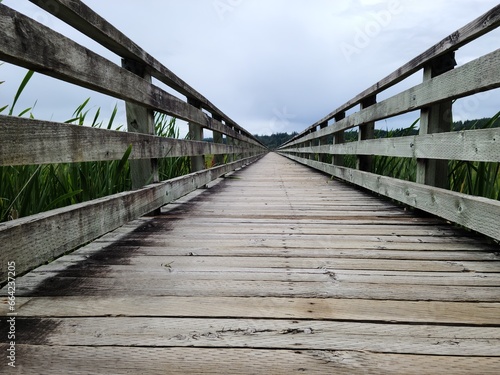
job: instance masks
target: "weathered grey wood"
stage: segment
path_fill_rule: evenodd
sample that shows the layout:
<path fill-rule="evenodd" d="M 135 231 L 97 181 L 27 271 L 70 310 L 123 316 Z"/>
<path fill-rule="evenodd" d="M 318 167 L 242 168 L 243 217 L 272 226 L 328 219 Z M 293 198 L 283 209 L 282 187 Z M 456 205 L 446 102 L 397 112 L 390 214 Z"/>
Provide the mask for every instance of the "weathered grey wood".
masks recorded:
<path fill-rule="evenodd" d="M 358 137 L 358 141 L 362 141 L 372 139 L 374 138 L 375 124 L 374 120 L 366 123 L 359 127 Z M 357 169 L 364 171 L 371 172 L 373 168 L 373 157 L 370 155 L 361 155 L 357 157 Z M 368 97 L 363 100 L 360 105 L 361 110 L 367 109 L 371 106 L 376 104 L 377 100 L 375 94 L 374 96 Z"/>
<path fill-rule="evenodd" d="M 162 64 L 90 8 L 80 1 L 62 0 L 29 0 L 60 19 L 123 58 L 138 61 L 150 67 L 152 76 L 189 98 L 199 101 L 204 108 L 213 113 L 215 113 L 222 119 L 236 128 L 243 131 L 246 137 L 255 138 L 248 132 L 229 118 L 206 98 L 191 87 Z"/>
<path fill-rule="evenodd" d="M 94 316 L 157 317 L 263 318 L 276 319 L 302 319 L 306 317 L 311 320 L 333 320 L 407 323 L 412 322 L 423 324 L 455 324 L 484 325 L 500 324 L 500 303 L 468 303 L 429 301 L 390 301 L 347 299 L 291 298 L 265 298 L 251 297 L 247 298 L 227 297 L 154 297 L 144 298 L 139 305 L 134 297 L 104 297 L 97 299 L 93 297 L 75 296 L 73 297 L 19 297 L 17 304 L 18 316 L 25 317 L 90 317 Z M 0 315 L 5 316 L 8 312 L 8 304 L 0 304 Z"/>
<path fill-rule="evenodd" d="M 484 129 L 433 134 L 379 139 L 357 142 L 353 142 L 332 146 L 333 145 L 307 148 L 290 147 L 286 152 L 303 153 L 327 153 L 337 155 L 379 155 L 412 158 L 424 158 L 446 160 L 497 162 L 500 158 L 500 127 L 490 129 Z"/>
<path fill-rule="evenodd" d="M 316 350 L 354 350 L 384 353 L 468 356 L 500 356 L 500 327 L 463 327 L 420 325 L 387 325 L 364 323 L 314 321 L 227 319 L 200 319 L 184 318 L 184 325 L 179 325 L 177 319 L 161 318 L 141 318 L 141 324 L 137 324 L 136 319 L 124 317 L 108 318 L 93 317 L 91 318 L 42 318 L 38 324 L 54 326 L 51 332 L 46 332 L 43 343 L 47 345 L 82 346 L 115 346 L 119 345 L 153 347 L 183 347 L 268 348 L 299 349 L 303 347 Z M 18 330 L 24 344 L 40 344 L 37 337 Z M 29 320 L 18 318 L 19 326 L 33 324 Z"/>
<path fill-rule="evenodd" d="M 188 139 L 196 141 L 203 141 L 203 128 L 199 125 L 190 121 L 189 126 L 189 130 Z M 205 169 L 205 159 L 203 154 L 198 156 L 193 156 L 189 159 L 191 159 L 191 171 L 196 172 Z M 196 100 L 192 99 L 188 99 L 188 104 L 192 105 L 195 108 L 201 109 L 201 103 Z"/>
<path fill-rule="evenodd" d="M 259 145 L 257 141 L 231 129 L 209 117 L 199 110 L 161 89 L 153 85 L 56 32 L 1 4 L 0 5 L 0 22 L 3 26 L 0 35 L 0 59 L 72 83 L 133 103 L 200 125 L 205 128 L 218 131 L 252 144 Z M 27 44 L 31 45 L 29 49 L 23 48 Z"/>
<path fill-rule="evenodd" d="M 344 112 L 358 104 L 366 98 L 375 95 L 400 82 L 421 69 L 430 61 L 449 52 L 454 51 L 500 26 L 500 5 L 497 6 L 450 35 L 441 41 L 413 59 L 383 79 L 370 87 L 332 112 L 328 115 L 297 135 L 291 141 L 302 137 L 307 133 L 309 129 L 319 124 L 332 119 L 338 114 Z"/>
<path fill-rule="evenodd" d="M 26 345 L 20 344 L 17 347 L 19 358 L 30 358 L 30 362 L 9 371 L 14 374 L 24 374 L 28 373 L 62 375 L 66 375 L 70 367 L 77 373 L 94 374 L 98 375 L 144 373 L 146 368 L 149 374 L 164 375 L 166 368 L 171 375 L 203 374 L 238 375 L 270 374 L 279 375 L 302 374 L 342 374 L 357 375 L 376 374 L 397 375 L 403 373 L 409 375 L 435 374 L 444 371 L 456 375 L 482 374 L 495 375 L 500 365 L 500 357 L 455 356 L 435 356 L 376 353 L 365 351 L 339 351 L 262 349 L 186 348 L 105 347 L 79 347 Z M 0 343 L 0 351 L 7 352 L 7 345 Z"/>
<path fill-rule="evenodd" d="M 500 66 L 500 49 L 450 71 L 385 100 L 373 105 L 366 109 L 355 113 L 340 121 L 335 123 L 324 129 L 287 143 L 282 150 L 294 145 L 306 142 L 312 139 L 329 135 L 361 125 L 369 122 L 383 119 L 426 107 L 440 101 L 455 99 L 500 87 L 500 78 L 497 72 Z"/>
<path fill-rule="evenodd" d="M 151 109 L 135 104 L 126 102 L 127 131 L 130 132 L 151 135 L 155 135 L 154 113 Z M 149 184 L 159 182 L 158 164 L 157 159 L 141 159 L 130 161 L 130 171 L 133 189 L 139 189 Z M 132 60 L 126 59 L 122 59 L 122 66 L 127 70 L 135 74 L 149 83 L 152 84 L 152 78 L 148 71 L 147 67 Z"/>
<path fill-rule="evenodd" d="M 2 143 L 0 150 L 0 165 L 30 165 L 41 164 L 120 160 L 128 147 L 132 144 L 132 151 L 128 159 L 157 158 L 202 155 L 207 154 L 224 154 L 236 152 L 242 152 L 247 149 L 245 146 L 235 150 L 233 146 L 203 142 L 152 136 L 73 125 L 0 115 L 0 136 Z M 251 146 L 249 150 L 255 154 L 262 151 L 261 147 Z M 74 146 L 78 141 L 78 147 Z"/>
<path fill-rule="evenodd" d="M 500 216 L 500 202 L 484 198 L 471 196 L 446 190 L 368 173 L 298 158 L 292 155 L 284 155 L 289 158 L 365 188 L 409 205 L 459 224 L 496 239 L 500 240 L 500 229 L 496 219 Z"/>
<path fill-rule="evenodd" d="M 335 133 L 333 137 L 333 145 L 337 146 L 343 144 L 345 141 L 345 134 L 344 130 L 339 132 Z M 343 155 L 335 154 L 334 154 L 332 162 L 333 165 L 342 166 L 344 166 L 344 159 Z M 334 116 L 335 122 L 337 122 L 343 120 L 346 116 L 345 117 L 345 112 L 340 112 Z M 337 147 L 332 147 L 335 148 Z"/>
<path fill-rule="evenodd" d="M 190 192 L 231 171 L 254 161 L 260 157 L 253 157 L 240 161 L 155 184 L 136 191 L 122 193 L 76 205 L 54 210 L 9 222 L 0 224 L 0 242 L 5 250 L 0 253 L 0 261 L 1 267 L 0 279 L 3 283 L 7 277 L 7 262 L 15 260 L 17 273 L 23 273 L 60 255 L 100 236 L 122 225 L 127 222 L 150 212 Z"/>
<path fill-rule="evenodd" d="M 452 101 L 448 100 L 422 109 L 421 113 L 419 134 L 423 135 L 446 132 L 450 132 L 453 120 L 452 109 Z M 448 165 L 448 160 L 427 159 L 417 159 L 416 182 L 445 189 L 449 188 Z M 424 82 L 453 69 L 456 64 L 453 51 L 432 60 L 424 67 Z"/>
<path fill-rule="evenodd" d="M 222 133 L 215 131 L 213 131 L 213 142 L 216 144 L 223 144 L 224 142 Z M 214 166 L 220 165 L 224 163 L 225 155 L 223 154 L 215 154 L 214 157 L 213 162 Z M 221 122 L 222 122 L 223 119 L 219 116 L 213 114 L 212 117 L 217 120 Z"/>

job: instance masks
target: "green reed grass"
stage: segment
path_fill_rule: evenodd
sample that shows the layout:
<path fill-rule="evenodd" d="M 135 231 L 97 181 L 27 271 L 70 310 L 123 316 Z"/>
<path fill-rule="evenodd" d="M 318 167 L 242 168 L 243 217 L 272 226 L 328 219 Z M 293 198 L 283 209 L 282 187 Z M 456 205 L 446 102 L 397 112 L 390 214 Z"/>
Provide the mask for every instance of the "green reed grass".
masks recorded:
<path fill-rule="evenodd" d="M 0 167 L 0 221 L 10 220 L 102 197 L 131 189 L 130 167 L 128 159 L 132 151 L 131 145 L 124 152 L 123 157 L 119 160 L 108 162 L 92 162 L 40 165 L 14 166 Z M 100 107 L 95 110 L 89 108 L 90 97 L 76 108 L 70 119 L 65 123 L 84 126 L 84 123 L 96 128 L 113 129 L 117 113 L 116 105 L 108 121 L 102 121 Z M 190 167 L 189 158 L 168 158 L 159 160 L 160 179 L 164 180 L 188 173 Z M 155 119 L 156 134 L 163 137 L 178 138 L 179 132 L 174 119 L 162 114 L 156 114 Z M 34 73 L 30 70 L 23 79 L 11 105 L 7 105 L 0 108 L 0 113 L 6 111 L 10 115 L 14 115 L 17 102 Z M 18 112 L 18 116 L 27 116 L 34 118 L 31 107 Z M 115 128 L 120 131 L 122 126 Z"/>

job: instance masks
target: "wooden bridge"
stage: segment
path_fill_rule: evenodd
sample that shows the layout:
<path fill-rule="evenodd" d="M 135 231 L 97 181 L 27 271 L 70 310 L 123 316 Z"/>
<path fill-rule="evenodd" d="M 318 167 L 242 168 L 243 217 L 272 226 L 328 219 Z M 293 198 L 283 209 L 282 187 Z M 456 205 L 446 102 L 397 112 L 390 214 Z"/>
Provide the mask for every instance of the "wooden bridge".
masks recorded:
<path fill-rule="evenodd" d="M 448 191 L 446 182 L 448 160 L 500 163 L 500 129 L 451 132 L 450 123 L 451 100 L 500 87 L 500 49 L 455 69 L 453 52 L 500 25 L 500 5 L 454 33 L 283 145 L 276 153 L 269 153 L 254 137 L 79 0 L 31 0 L 124 58 L 122 68 L 0 3 L 0 59 L 125 100 L 130 132 L 121 132 L 0 115 L 0 166 L 120 160 L 130 144 L 134 190 L 0 224 L 0 280 L 3 286 L 0 308 L 0 372 L 10 374 L 296 374 L 497 374 L 500 367 L 500 312 L 499 201 Z M 420 135 L 374 140 L 374 121 L 420 109 L 421 115 Z M 416 159 L 416 181 L 405 181 L 373 173 L 373 155 Z M 161 112 L 189 122 L 191 141 L 154 137 L 153 113 Z M 158 180 L 157 159 L 178 156 L 191 156 L 191 174 L 166 181 Z M 376 95 L 423 68 L 424 83 L 377 103 Z M 152 76 L 186 97 L 185 102 L 151 83 Z M 344 131 L 357 127 L 360 141 L 345 143 Z M 204 155 L 215 155 L 215 168 L 204 169 Z M 203 129 L 213 130 L 214 142 L 202 142 Z M 345 167 L 345 155 L 356 157 L 356 168 Z M 345 112 L 360 105 L 360 110 L 347 116 Z"/>

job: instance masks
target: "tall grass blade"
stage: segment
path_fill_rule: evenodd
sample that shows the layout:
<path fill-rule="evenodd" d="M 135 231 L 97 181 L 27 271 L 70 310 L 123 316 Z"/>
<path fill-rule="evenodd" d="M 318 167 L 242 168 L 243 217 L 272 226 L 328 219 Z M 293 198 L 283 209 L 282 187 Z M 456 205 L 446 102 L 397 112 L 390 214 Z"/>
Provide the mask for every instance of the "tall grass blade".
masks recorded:
<path fill-rule="evenodd" d="M 35 71 L 29 70 L 25 76 L 18 89 L 16 93 L 12 104 L 9 113 L 12 117 L 14 109 L 20 97 L 26 86 L 32 77 Z"/>

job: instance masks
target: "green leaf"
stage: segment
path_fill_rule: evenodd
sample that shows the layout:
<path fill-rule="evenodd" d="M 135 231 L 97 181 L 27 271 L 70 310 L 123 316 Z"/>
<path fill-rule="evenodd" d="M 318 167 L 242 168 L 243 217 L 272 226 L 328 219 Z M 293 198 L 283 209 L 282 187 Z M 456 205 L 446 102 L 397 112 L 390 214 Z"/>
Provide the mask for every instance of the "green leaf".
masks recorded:
<path fill-rule="evenodd" d="M 78 190 L 72 191 L 63 195 L 59 197 L 53 201 L 47 206 L 45 210 L 48 210 L 52 208 L 57 208 L 58 205 L 62 202 L 66 200 L 70 199 L 79 194 L 83 192 L 82 188 Z"/>
<path fill-rule="evenodd" d="M 132 151 L 132 144 L 130 144 L 127 149 L 125 153 L 119 163 L 115 171 L 113 172 L 115 173 L 113 181 L 113 185 L 115 186 L 118 184 L 119 180 Z"/>
<path fill-rule="evenodd" d="M 118 108 L 117 109 L 117 104 L 115 104 L 113 111 L 111 115 L 111 117 L 108 123 L 107 128 L 109 131 L 112 127 L 112 125 L 116 116 Z"/>
<path fill-rule="evenodd" d="M 19 117 L 21 117 L 25 114 L 31 110 L 32 110 L 32 107 L 28 108 L 21 112 L 18 116 Z"/>
<path fill-rule="evenodd" d="M 20 96 L 24 90 L 26 86 L 32 77 L 34 73 L 35 72 L 31 70 L 29 71 L 28 71 L 20 85 L 17 91 L 12 104 L 8 115 L 12 115 L 16 104 Z"/>

